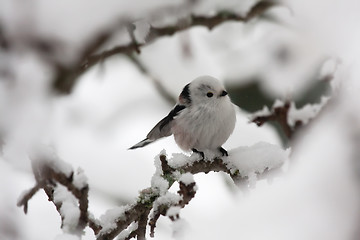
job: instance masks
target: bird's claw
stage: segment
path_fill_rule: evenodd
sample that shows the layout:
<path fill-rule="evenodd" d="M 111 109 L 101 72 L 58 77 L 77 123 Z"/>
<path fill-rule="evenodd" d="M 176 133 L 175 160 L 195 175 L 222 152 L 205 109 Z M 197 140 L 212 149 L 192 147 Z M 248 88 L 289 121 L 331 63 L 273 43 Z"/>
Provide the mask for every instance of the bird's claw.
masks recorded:
<path fill-rule="evenodd" d="M 219 148 L 220 153 L 221 151 L 222 156 L 229 156 L 228 153 L 224 148 L 220 147 Z"/>
<path fill-rule="evenodd" d="M 195 153 L 199 154 L 202 158 L 203 159 L 205 159 L 204 152 L 198 151 L 198 150 L 194 148 L 191 150 Z"/>

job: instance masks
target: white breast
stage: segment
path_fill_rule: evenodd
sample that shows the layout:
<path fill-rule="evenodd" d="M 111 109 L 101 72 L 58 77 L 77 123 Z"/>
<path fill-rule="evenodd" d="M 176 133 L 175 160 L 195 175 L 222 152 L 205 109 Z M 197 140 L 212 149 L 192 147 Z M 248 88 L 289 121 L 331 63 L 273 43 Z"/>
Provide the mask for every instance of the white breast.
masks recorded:
<path fill-rule="evenodd" d="M 215 106 L 194 106 L 184 109 L 175 120 L 172 129 L 176 143 L 184 150 L 189 150 L 193 148 L 202 151 L 207 149 L 214 150 L 223 145 L 232 133 L 235 126 L 236 119 L 235 110 L 233 105 L 228 97 L 224 97 L 224 99 Z"/>

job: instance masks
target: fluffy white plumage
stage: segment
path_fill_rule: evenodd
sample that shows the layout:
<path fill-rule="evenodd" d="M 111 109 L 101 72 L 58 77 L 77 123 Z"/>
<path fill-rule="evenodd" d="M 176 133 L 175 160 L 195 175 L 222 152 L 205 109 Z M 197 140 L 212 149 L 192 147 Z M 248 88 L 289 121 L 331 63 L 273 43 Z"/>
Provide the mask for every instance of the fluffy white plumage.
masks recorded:
<path fill-rule="evenodd" d="M 226 150 L 221 147 L 226 141 L 234 130 L 236 119 L 235 109 L 223 85 L 215 78 L 208 76 L 202 76 L 197 78 L 185 86 L 179 97 L 177 104 L 169 114 L 164 118 L 148 133 L 147 138 L 130 148 L 131 149 L 142 147 L 163 137 L 174 135 L 175 140 L 179 147 L 186 151 L 192 150 L 199 153 L 203 156 L 202 150 L 219 150 L 223 155 L 227 155 Z"/>

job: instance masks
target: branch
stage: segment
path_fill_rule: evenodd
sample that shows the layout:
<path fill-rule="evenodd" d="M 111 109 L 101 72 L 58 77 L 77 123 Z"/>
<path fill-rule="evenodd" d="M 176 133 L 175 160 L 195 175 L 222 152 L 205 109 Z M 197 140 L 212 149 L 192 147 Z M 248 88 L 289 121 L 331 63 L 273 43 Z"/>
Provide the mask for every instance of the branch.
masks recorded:
<path fill-rule="evenodd" d="M 177 25 L 173 26 L 161 27 L 162 28 L 151 27 L 149 36 L 147 40 L 151 41 L 160 36 L 171 36 L 176 33 L 190 28 L 196 26 L 202 26 L 206 27 L 210 30 L 219 25 L 223 23 L 228 21 L 247 22 L 252 19 L 261 15 L 267 10 L 272 7 L 279 4 L 273 1 L 260 1 L 254 5 L 244 17 L 236 13 L 228 11 L 221 12 L 215 15 L 210 17 L 204 16 L 199 16 L 191 15 L 189 19 L 187 24 Z"/>
<path fill-rule="evenodd" d="M 142 47 L 163 36 L 170 36 L 176 33 L 190 28 L 196 26 L 203 26 L 211 30 L 215 27 L 227 21 L 233 21 L 246 22 L 262 14 L 270 8 L 278 4 L 273 1 L 260 1 L 252 7 L 246 16 L 241 16 L 235 13 L 227 12 L 222 12 L 210 17 L 190 15 L 185 24 L 180 24 L 163 27 L 155 27 L 151 26 L 148 36 L 146 40 L 147 44 L 137 43 L 134 34 L 134 26 L 130 23 L 131 21 L 124 19 L 119 20 L 112 26 L 102 32 L 87 44 L 85 46 L 83 50 L 80 54 L 79 60 L 76 63 L 69 67 L 59 64 L 56 65 L 56 75 L 53 84 L 54 89 L 61 93 L 70 93 L 78 77 L 87 70 L 99 62 L 103 61 L 107 58 L 117 54 L 125 54 L 130 55 L 135 52 L 139 54 Z M 130 34 L 131 42 L 124 45 L 118 46 L 98 54 L 93 54 L 120 29 L 124 28 L 125 26 Z"/>
<path fill-rule="evenodd" d="M 37 182 L 36 185 L 27 192 L 20 197 L 17 206 L 24 206 L 24 212 L 27 213 L 28 202 L 38 190 L 43 188 L 48 197 L 49 201 L 53 202 L 61 216 L 63 221 L 65 216 L 61 215 L 61 209 L 62 203 L 56 202 L 54 198 L 54 191 L 57 183 L 58 183 L 66 187 L 69 192 L 70 192 L 78 199 L 79 203 L 80 216 L 74 233 L 79 235 L 89 222 L 89 226 L 92 227 L 95 233 L 98 232 L 101 227 L 99 226 L 93 221 L 88 218 L 88 194 L 89 188 L 87 184 L 79 189 L 73 182 L 73 172 L 68 176 L 65 174 L 54 169 L 45 162 L 37 162 L 33 161 L 32 163 L 34 175 Z"/>
<path fill-rule="evenodd" d="M 62 203 L 55 199 L 54 191 L 58 184 L 65 186 L 69 192 L 77 198 L 79 202 L 80 215 L 76 229 L 71 233 L 80 235 L 86 226 L 92 228 L 96 236 L 97 240 L 104 240 L 113 239 L 121 233 L 125 239 L 135 238 L 140 239 L 145 239 L 147 226 L 149 223 L 150 229 L 150 236 L 154 236 L 157 221 L 160 216 L 167 216 L 173 221 L 178 220 L 180 216 L 178 211 L 188 205 L 195 196 L 197 187 L 192 175 L 198 173 L 218 172 L 222 171 L 230 175 L 236 184 L 269 177 L 269 173 L 279 170 L 282 165 L 288 156 L 286 152 L 278 147 L 270 144 L 260 143 L 250 147 L 242 147 L 232 150 L 230 156 L 225 158 L 204 159 L 200 159 L 196 153 L 189 157 L 184 155 L 180 156 L 181 161 L 175 157 L 171 159 L 167 159 L 165 153 L 160 154 L 155 161 L 156 171 L 153 178 L 151 187 L 142 190 L 136 202 L 123 207 L 120 212 L 117 212 L 114 219 L 114 212 L 110 211 L 108 216 L 105 215 L 100 221 L 92 218 L 88 211 L 88 184 L 84 184 L 79 189 L 78 184 L 74 183 L 74 178 L 78 176 L 69 170 L 64 163 L 44 162 L 33 162 L 33 171 L 37 184 L 20 198 L 17 206 L 24 206 L 24 211 L 27 211 L 27 204 L 30 198 L 42 187 L 62 217 L 63 223 L 66 216 L 62 216 Z M 179 189 L 177 194 L 168 191 L 175 182 L 179 182 Z M 249 179 L 250 173 L 253 178 Z M 62 168 L 64 172 L 58 170 Z M 260 156 L 257 152 L 261 152 Z"/>
<path fill-rule="evenodd" d="M 261 126 L 265 123 L 269 121 L 274 121 L 279 123 L 285 134 L 290 140 L 296 129 L 302 126 L 302 122 L 298 121 L 296 122 L 294 127 L 290 126 L 288 123 L 288 115 L 290 106 L 290 102 L 286 102 L 281 106 L 274 106 L 271 111 L 265 114 L 261 114 L 257 115 L 256 112 L 254 116 L 250 121 L 253 122 L 259 126 Z"/>
<path fill-rule="evenodd" d="M 134 35 L 135 27 L 133 24 L 129 24 L 127 20 L 118 21 L 119 23 L 102 32 L 89 43 L 84 49 L 80 55 L 79 61 L 70 67 L 65 67 L 62 65 L 56 65 L 57 73 L 52 87 L 61 93 L 70 93 L 77 80 L 77 78 L 87 70 L 98 63 L 103 61 L 108 58 L 117 54 L 125 54 L 131 56 L 134 52 L 140 55 L 140 49 L 150 43 L 161 37 L 167 36 L 171 36 L 176 33 L 183 31 L 195 26 L 203 26 L 211 30 L 215 27 L 225 22 L 230 21 L 246 22 L 262 14 L 270 8 L 278 4 L 273 1 L 260 1 L 252 7 L 248 13 L 244 16 L 229 12 L 222 12 L 210 17 L 190 15 L 185 24 L 180 24 L 162 27 L 155 27 L 151 26 L 146 40 L 146 44 L 137 42 Z M 99 54 L 94 54 L 105 42 L 111 38 L 115 31 L 124 27 L 126 27 L 129 33 L 131 40 L 130 42 L 124 45 L 117 46 L 109 50 L 107 50 Z M 167 96 L 167 94 L 162 94 L 172 102 L 172 97 Z M 156 86 L 164 93 L 157 83 Z"/>
<path fill-rule="evenodd" d="M 137 43 L 134 33 L 135 30 L 133 22 L 137 20 L 121 17 L 90 38 L 88 42 L 83 43 L 83 48 L 80 49 L 76 59 L 63 59 L 61 54 L 64 44 L 56 39 L 35 37 L 30 34 L 25 36 L 22 44 L 35 51 L 54 69 L 54 75 L 52 81 L 52 89 L 61 94 L 67 94 L 71 92 L 79 76 L 92 66 L 116 54 L 139 54 L 142 47 L 164 36 L 170 36 L 176 33 L 190 28 L 196 26 L 202 26 L 206 27 L 210 30 L 219 25 L 227 21 L 233 21 L 246 22 L 262 14 L 277 3 L 273 1 L 264 1 L 257 2 L 244 17 L 236 13 L 228 12 L 221 12 L 211 17 L 191 15 L 185 21 L 181 20 L 178 24 L 162 27 L 157 27 L 151 26 L 145 43 Z M 198 1 L 196 0 L 188 0 L 176 6 L 166 7 L 152 11 L 144 19 L 151 19 L 151 16 L 158 18 L 163 18 L 167 16 L 166 14 L 175 14 L 180 11 L 187 10 L 187 13 Z M 127 29 L 131 40 L 129 43 L 125 44 L 103 52 L 99 54 L 95 54 L 122 29 Z M 6 36 L 5 28 L 0 25 L 0 48 L 7 50 L 12 48 L 19 41 L 14 41 Z"/>
<path fill-rule="evenodd" d="M 161 37 L 167 36 L 171 36 L 176 33 L 183 31 L 195 26 L 202 26 L 206 27 L 210 30 L 219 25 L 227 21 L 233 21 L 246 22 L 262 14 L 267 10 L 278 4 L 272 1 L 260 1 L 252 7 L 246 16 L 241 16 L 235 13 L 227 12 L 218 13 L 217 15 L 209 17 L 191 15 L 185 24 L 180 24 L 163 27 L 155 27 L 151 26 L 149 33 L 147 39 L 146 37 L 147 44 L 139 44 L 133 41 L 125 45 L 114 47 L 114 48 L 95 55 L 90 56 L 84 60 L 83 64 L 80 66 L 80 70 L 82 73 L 99 62 L 107 58 L 117 54 L 132 54 L 134 51 L 139 52 L 141 51 L 138 49 L 152 42 Z"/>
<path fill-rule="evenodd" d="M 154 208 L 154 204 L 159 201 L 162 202 L 164 196 L 166 200 L 166 194 L 161 195 L 159 192 L 159 187 L 155 186 L 145 189 L 141 192 L 136 204 L 131 205 L 127 211 L 123 214 L 115 221 L 116 225 L 115 229 L 106 230 L 102 230 L 97 237 L 97 240 L 112 239 L 125 229 L 132 223 L 139 220 L 140 218 L 149 213 L 152 208 L 154 212 L 149 221 L 150 229 L 150 236 L 154 237 L 154 234 L 156 223 L 160 216 L 167 216 L 168 210 L 172 207 L 177 207 L 182 208 L 186 206 L 195 195 L 195 182 L 185 183 L 178 177 L 179 173 L 183 174 L 188 173 L 194 174 L 204 172 L 202 173 L 207 173 L 211 171 L 216 172 L 224 172 L 230 175 L 236 184 L 249 180 L 246 176 L 242 176 L 239 171 L 235 171 L 231 164 L 223 159 L 217 158 L 211 160 L 197 159 L 194 161 L 187 162 L 180 166 L 176 167 L 169 165 L 166 155 L 162 154 L 158 157 L 161 164 L 161 177 L 169 183 L 168 190 L 175 182 L 179 182 L 180 189 L 178 192 L 180 199 L 174 202 L 167 202 L 159 205 L 154 209 Z M 264 176 L 269 176 L 269 172 L 278 170 L 276 168 L 272 169 L 269 167 L 257 173 L 260 179 Z M 179 217 L 169 216 L 171 220 L 175 220 Z M 132 236 L 136 235 L 140 236 L 133 232 Z"/>
<path fill-rule="evenodd" d="M 270 111 L 266 106 L 260 111 L 254 113 L 249 121 L 256 123 L 259 127 L 260 126 L 269 121 L 274 121 L 279 123 L 285 134 L 290 140 L 296 131 L 301 127 L 308 124 L 311 120 L 317 116 L 327 104 L 330 98 L 328 97 L 321 97 L 320 103 L 314 104 L 306 104 L 301 108 L 297 109 L 294 102 L 284 102 L 277 100 Z"/>
<path fill-rule="evenodd" d="M 43 183 L 38 182 L 34 187 L 27 191 L 19 197 L 17 204 L 18 207 L 22 207 L 23 206 L 24 213 L 27 214 L 28 208 L 28 201 L 36 194 L 38 190 L 42 188 Z"/>
<path fill-rule="evenodd" d="M 126 25 L 126 19 L 120 19 L 111 26 L 99 33 L 92 39 L 87 43 L 80 53 L 78 59 L 75 63 L 70 66 L 66 66 L 59 63 L 55 63 L 56 71 L 55 77 L 53 83 L 53 88 L 61 93 L 70 93 L 77 79 L 83 72 L 81 69 L 82 64 L 87 64 L 83 62 L 85 58 L 86 59 L 95 52 L 109 40 L 117 30 L 124 28 Z"/>
<path fill-rule="evenodd" d="M 103 30 L 91 38 L 89 42 L 84 44 L 84 47 L 81 51 L 77 60 L 70 66 L 57 62 L 53 64 L 56 70 L 52 88 L 58 92 L 64 94 L 70 93 L 78 78 L 84 71 L 95 64 L 95 62 L 92 62 L 91 57 L 108 41 L 122 29 L 127 28 L 130 34 L 131 42 L 125 46 L 116 47 L 117 51 L 124 53 L 140 52 L 140 47 L 143 45 L 136 43 L 132 25 L 133 20 L 123 17 L 121 17 Z M 165 13 L 173 11 L 174 13 L 174 6 L 170 5 L 153 11 L 153 12 L 148 15 L 163 16 Z M 187 0 L 175 7 L 178 9 L 189 9 L 198 2 L 195 0 Z M 104 54 L 97 59 L 96 63 L 108 57 L 114 54 Z"/>
<path fill-rule="evenodd" d="M 147 202 L 143 202 L 139 201 L 137 203 L 129 207 L 128 211 L 127 209 L 115 222 L 116 226 L 114 229 L 107 230 L 109 229 L 102 229 L 97 236 L 97 240 L 99 240 L 114 239 L 117 235 L 128 227 L 132 222 L 139 221 L 144 215 L 148 215 L 152 207 L 152 203 L 151 201 Z M 138 229 L 143 226 L 143 221 L 139 225 Z M 141 195 L 145 193 L 142 193 L 146 190 L 143 190 L 141 194 Z"/>

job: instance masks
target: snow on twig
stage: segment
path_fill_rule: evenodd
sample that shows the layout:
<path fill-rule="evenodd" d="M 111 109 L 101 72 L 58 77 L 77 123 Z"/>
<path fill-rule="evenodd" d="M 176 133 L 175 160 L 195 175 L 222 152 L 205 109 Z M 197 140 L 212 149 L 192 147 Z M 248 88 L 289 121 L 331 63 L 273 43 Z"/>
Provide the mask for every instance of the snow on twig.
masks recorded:
<path fill-rule="evenodd" d="M 43 189 L 48 196 L 49 200 L 53 202 L 62 219 L 62 227 L 67 232 L 79 235 L 90 221 L 88 217 L 88 193 L 89 189 L 85 175 L 81 171 L 74 174 L 71 166 L 60 159 L 48 149 L 42 149 L 42 151 L 37 153 L 32 157 L 36 157 L 32 161 L 33 172 L 37 182 L 35 186 L 20 197 L 17 206 L 23 206 L 26 214 L 27 210 L 28 202 L 31 198 L 39 189 Z M 92 223 L 95 229 L 96 224 Z M 64 188 L 60 188 L 61 184 Z M 74 211 L 75 207 L 78 211 Z M 74 201 L 78 201 L 75 204 Z"/>
<path fill-rule="evenodd" d="M 307 104 L 300 108 L 296 108 L 295 102 L 283 102 L 279 100 L 276 100 L 273 105 L 270 111 L 266 106 L 261 110 L 254 113 L 250 116 L 250 121 L 255 123 L 260 126 L 269 121 L 274 121 L 279 123 L 287 137 L 291 138 L 297 129 L 302 126 L 307 124 L 314 118 L 315 118 L 327 103 L 329 99 L 328 97 L 322 97 L 320 103 L 316 104 Z"/>

